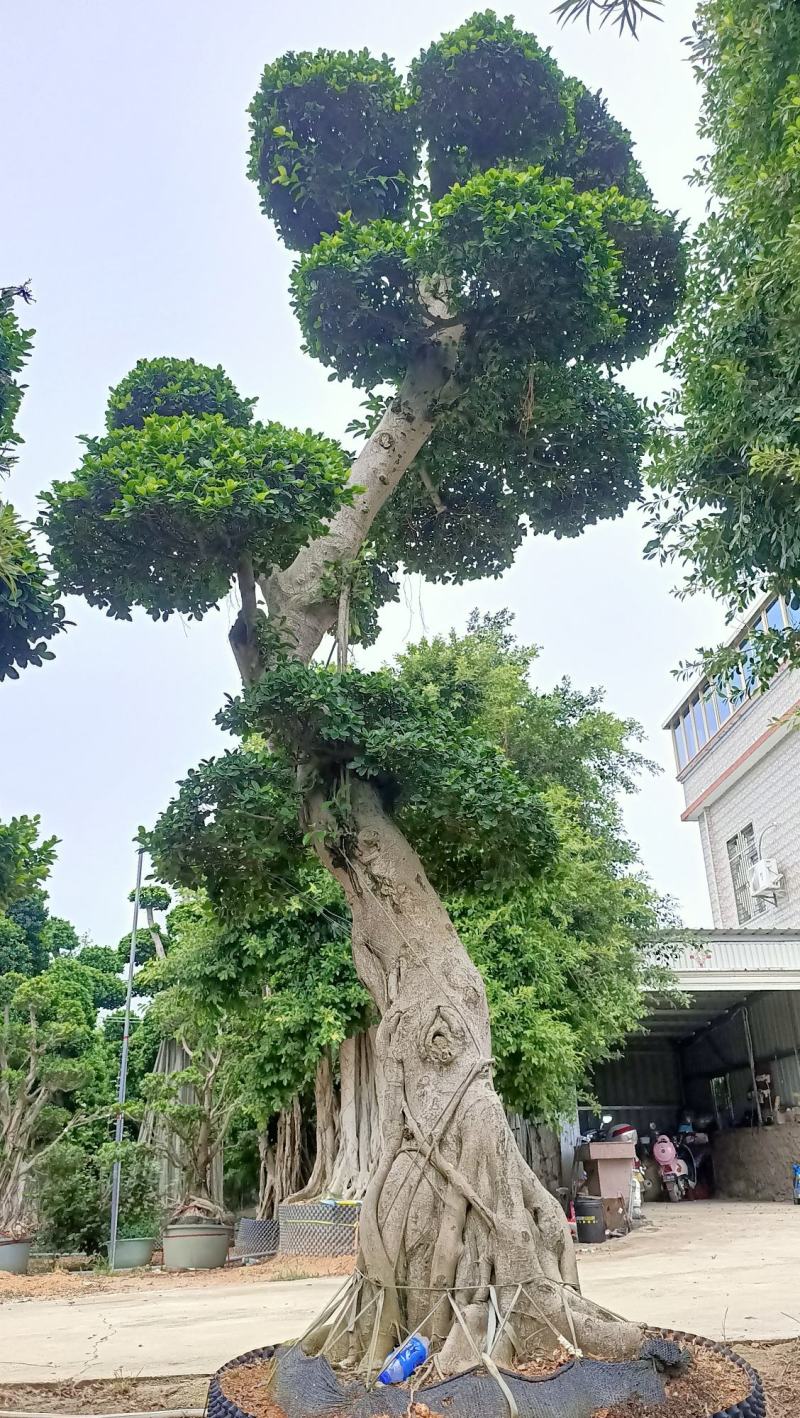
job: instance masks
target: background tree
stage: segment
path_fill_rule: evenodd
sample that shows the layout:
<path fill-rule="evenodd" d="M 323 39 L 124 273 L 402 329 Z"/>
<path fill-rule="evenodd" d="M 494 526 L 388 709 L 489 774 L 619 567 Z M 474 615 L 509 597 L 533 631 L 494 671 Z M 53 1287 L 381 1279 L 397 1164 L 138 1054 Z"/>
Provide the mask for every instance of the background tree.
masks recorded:
<path fill-rule="evenodd" d="M 541 1122 L 569 1109 L 594 1065 L 606 1058 L 643 1016 L 643 985 L 664 983 L 647 965 L 663 909 L 635 868 L 635 851 L 622 829 L 619 799 L 650 766 L 636 750 L 639 727 L 604 710 L 599 693 L 582 694 L 565 682 L 546 694 L 531 687 L 536 651 L 515 641 L 507 613 L 473 618 L 466 634 L 421 641 L 398 658 L 400 681 L 428 694 L 457 715 L 461 731 L 479 732 L 506 752 L 523 782 L 544 795 L 558 829 L 558 851 L 546 871 L 533 881 L 527 873 L 474 889 L 470 872 L 445 899 L 462 939 L 486 981 L 498 1085 L 507 1106 Z M 316 1106 L 328 1120 L 337 1106 L 326 1052 L 369 1022 L 351 962 L 349 911 L 343 893 L 298 849 L 286 897 L 275 904 L 274 865 L 260 825 L 263 814 L 257 791 L 270 772 L 270 755 L 253 746 L 204 763 L 191 773 L 146 840 L 159 871 L 177 888 L 203 891 L 213 903 L 191 945 L 177 960 L 182 985 L 198 1006 L 247 1010 L 243 1064 L 256 1114 L 269 1119 L 308 1088 L 320 1063 Z M 341 1140 L 331 1168 L 329 1143 L 319 1139 L 312 1188 L 349 1195 L 358 1172 L 358 1135 Z M 367 1065 L 366 1092 L 374 1085 Z"/>
<path fill-rule="evenodd" d="M 242 605 L 229 637 L 245 687 L 222 720 L 238 736 L 265 735 L 272 753 L 252 797 L 279 897 L 303 832 L 348 899 L 356 970 L 380 1013 L 382 1149 L 361 1213 L 362 1314 L 355 1349 L 382 1352 L 425 1318 L 431 1289 L 442 1296 L 429 1327 L 446 1368 L 472 1363 L 472 1351 L 451 1313 L 446 1291 L 459 1286 L 472 1332 L 486 1334 L 488 1280 L 508 1306 L 522 1277 L 536 1276 L 534 1307 L 514 1317 L 518 1353 L 537 1348 L 541 1310 L 562 1331 L 572 1323 L 586 1352 L 632 1354 L 642 1341 L 640 1327 L 613 1319 L 581 1297 L 564 1214 L 519 1157 L 491 1077 L 492 1049 L 485 989 L 439 898 L 470 876 L 475 885 L 541 873 L 558 849 L 553 813 L 502 752 L 427 691 L 385 671 L 364 675 L 347 666 L 351 621 L 371 625 L 363 605 L 384 596 L 392 559 L 423 565 L 433 577 L 462 579 L 507 567 L 526 528 L 574 535 L 597 518 L 619 514 L 636 491 L 645 419 L 615 373 L 652 344 L 673 312 L 682 274 L 680 232 L 670 214 L 658 212 L 621 129 L 598 98 L 564 75 L 533 39 L 485 12 L 422 53 L 406 79 L 369 54 L 291 54 L 267 66 L 252 106 L 251 173 L 285 243 L 300 251 L 291 293 L 309 353 L 370 394 L 367 437 L 352 462 L 332 441 L 258 422 L 221 372 L 180 361 L 143 362 L 111 396 L 105 435 L 89 439 L 78 473 L 47 493 L 45 519 L 62 585 L 123 618 L 138 604 L 155 617 L 206 613 L 237 579 Z M 337 629 L 338 669 L 311 664 L 324 636 Z M 422 517 L 404 501 L 421 487 L 433 512 Z M 374 1286 L 384 1303 L 367 1309 Z M 364 557 L 373 534 L 378 555 Z"/>
<path fill-rule="evenodd" d="M 0 502 L 0 678 L 18 678 L 19 669 L 54 657 L 45 643 L 64 627 L 64 610 L 57 601 L 52 581 L 36 549 L 33 539 L 8 503 Z M 28 286 L 0 288 L 0 478 L 8 474 L 14 459 L 12 449 L 22 441 L 14 427 L 24 388 L 17 377 L 27 361 L 32 344 L 32 331 L 20 327 L 14 308 L 15 299 L 31 300 Z"/>
<path fill-rule="evenodd" d="M 96 1028 L 98 1010 L 119 1002 L 124 992 L 121 981 L 81 962 L 80 957 L 55 959 L 42 974 L 27 978 L 13 971 L 0 976 L 0 1232 L 17 1234 L 29 1224 L 32 1203 L 27 1181 L 45 1154 L 78 1128 L 110 1116 L 114 1082 L 107 1074 L 101 1036 Z"/>
<path fill-rule="evenodd" d="M 699 6 L 690 53 L 703 90 L 701 133 L 711 145 L 696 174 L 711 193 L 712 210 L 691 241 L 688 291 L 667 364 L 677 383 L 668 409 L 672 425 L 657 443 L 653 477 L 656 493 L 652 509 L 656 534 L 649 553 L 676 559 L 686 570 L 685 590 L 706 589 L 727 602 L 731 619 L 765 591 L 792 595 L 792 627 L 753 636 L 749 674 L 766 682 L 783 662 L 800 663 L 800 531 L 798 485 L 800 450 L 797 410 L 800 387 L 800 259 L 797 236 L 800 178 L 797 156 L 800 133 L 800 15 L 795 6 L 759 0 L 706 0 Z M 736 668 L 740 652 L 702 652 L 712 671 L 726 674 Z"/>

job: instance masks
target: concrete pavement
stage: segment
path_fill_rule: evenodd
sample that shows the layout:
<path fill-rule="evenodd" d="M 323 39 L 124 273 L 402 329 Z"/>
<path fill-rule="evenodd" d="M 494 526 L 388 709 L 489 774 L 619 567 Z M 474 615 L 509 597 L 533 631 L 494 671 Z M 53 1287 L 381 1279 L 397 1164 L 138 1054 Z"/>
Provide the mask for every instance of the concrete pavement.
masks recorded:
<path fill-rule="evenodd" d="M 126 1376 L 166 1376 L 209 1373 L 235 1355 L 266 1344 L 297 1337 L 344 1283 L 342 1276 L 311 1280 L 221 1285 L 193 1290 L 189 1288 L 99 1293 L 74 1300 L 13 1300 L 0 1304 L 0 1382 L 45 1382 L 50 1380 Z"/>
<path fill-rule="evenodd" d="M 232 1282 L 211 1287 L 99 1293 L 78 1299 L 10 1301 L 0 1305 L 0 1382 L 38 1382 L 57 1379 L 209 1373 L 231 1357 L 263 1344 L 297 1336 L 343 1283 L 341 1278 L 239 1284 Z M 647 1214 L 651 1224 L 623 1240 L 580 1251 L 579 1262 L 583 1292 L 622 1315 L 731 1341 L 800 1336 L 800 1302 L 796 1282 L 800 1271 L 800 1209 L 787 1204 L 711 1203 L 650 1205 Z"/>

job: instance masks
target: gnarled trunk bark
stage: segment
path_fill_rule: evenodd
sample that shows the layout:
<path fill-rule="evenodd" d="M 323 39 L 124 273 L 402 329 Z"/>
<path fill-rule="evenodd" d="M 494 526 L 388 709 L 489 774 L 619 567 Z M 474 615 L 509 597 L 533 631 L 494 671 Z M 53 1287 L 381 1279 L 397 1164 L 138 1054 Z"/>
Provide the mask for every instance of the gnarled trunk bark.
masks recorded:
<path fill-rule="evenodd" d="M 339 1110 L 334 1089 L 333 1070 L 330 1052 L 327 1048 L 323 1053 L 317 1066 L 315 1078 L 315 1155 L 313 1168 L 307 1184 L 286 1198 L 287 1202 L 296 1203 L 304 1202 L 326 1194 L 330 1189 L 330 1181 L 335 1161 L 338 1132 Z"/>
<path fill-rule="evenodd" d="M 259 1136 L 260 1169 L 258 1206 L 256 1214 L 259 1220 L 277 1217 L 279 1206 L 298 1190 L 302 1182 L 303 1159 L 302 1136 L 302 1117 L 299 1098 L 295 1096 L 288 1108 L 282 1110 L 278 1116 L 276 1141 L 271 1143 L 267 1129 Z"/>
<path fill-rule="evenodd" d="M 329 1189 L 333 1195 L 349 1200 L 363 1199 L 372 1172 L 379 1159 L 381 1146 L 378 1073 L 375 1039 L 377 1032 L 374 1028 L 345 1040 L 340 1049 L 340 1120 L 338 1149 L 331 1175 Z"/>
<path fill-rule="evenodd" d="M 322 791 L 307 798 L 306 817 L 322 860 L 342 886 L 351 909 L 354 964 L 382 1016 L 375 1041 L 382 1134 L 380 1154 L 362 1205 L 360 1268 L 365 1277 L 360 1316 L 352 1332 L 352 1350 L 382 1356 L 414 1329 L 422 1329 L 444 1341 L 440 1362 L 450 1370 L 470 1365 L 485 1348 L 490 1304 L 495 1296 L 504 1314 L 512 1307 L 515 1352 L 552 1351 L 554 1333 L 595 1354 L 617 1357 L 637 1352 L 642 1331 L 581 1298 L 572 1243 L 563 1211 L 523 1161 L 510 1132 L 501 1101 L 492 1086 L 490 1028 L 484 986 L 413 849 L 384 811 L 375 788 L 354 777 L 351 781 L 351 845 L 334 856 L 322 845 L 328 824 Z M 409 369 L 400 389 L 352 467 L 350 480 L 362 489 L 330 522 L 326 535 L 304 546 L 290 566 L 259 580 L 271 621 L 289 655 L 307 663 L 336 622 L 337 605 L 326 590 L 329 568 L 357 556 L 380 510 L 430 436 L 443 405 L 459 396 L 455 373 L 463 330 L 449 316 L 443 293 L 429 299 L 432 339 Z M 230 641 L 246 685 L 260 675 L 253 570 L 240 570 L 242 608 Z M 495 1358 L 509 1357 L 510 1325 Z M 449 1296 L 456 1295 L 461 1319 L 456 1318 Z"/>
<path fill-rule="evenodd" d="M 353 952 L 357 972 L 381 1013 L 374 1043 L 380 1072 L 382 1150 L 361 1210 L 359 1268 L 383 1293 L 375 1352 L 385 1354 L 410 1331 L 420 1330 L 444 1342 L 440 1362 L 449 1371 L 470 1366 L 485 1348 L 492 1286 L 502 1314 L 513 1305 L 516 1349 L 552 1351 L 555 1333 L 588 1352 L 619 1356 L 636 1353 L 642 1330 L 613 1318 L 580 1296 L 572 1242 L 562 1209 L 522 1160 L 492 1081 L 489 1017 L 482 977 L 468 956 L 417 855 L 384 811 L 375 788 L 354 778 L 351 784 L 353 843 L 345 860 L 320 848 L 324 860 L 343 888 L 351 910 Z M 326 810 L 321 797 L 308 802 L 309 821 L 317 828 L 326 827 Z M 365 1325 L 356 1329 L 356 1345 L 366 1350 L 373 1330 L 365 1311 Z M 455 1317 L 447 1292 L 454 1293 L 473 1343 Z"/>

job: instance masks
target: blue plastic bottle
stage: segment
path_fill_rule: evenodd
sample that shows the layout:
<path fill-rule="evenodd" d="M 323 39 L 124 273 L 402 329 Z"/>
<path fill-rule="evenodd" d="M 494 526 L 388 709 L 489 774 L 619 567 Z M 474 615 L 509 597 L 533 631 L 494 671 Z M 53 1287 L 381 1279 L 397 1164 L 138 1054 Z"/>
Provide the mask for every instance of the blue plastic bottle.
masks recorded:
<path fill-rule="evenodd" d="M 793 1169 L 793 1195 L 795 1204 L 800 1204 L 800 1164 L 794 1164 Z"/>
<path fill-rule="evenodd" d="M 430 1346 L 427 1338 L 413 1334 L 405 1344 L 391 1354 L 378 1377 L 378 1382 L 386 1385 L 401 1382 L 412 1374 L 427 1358 Z"/>

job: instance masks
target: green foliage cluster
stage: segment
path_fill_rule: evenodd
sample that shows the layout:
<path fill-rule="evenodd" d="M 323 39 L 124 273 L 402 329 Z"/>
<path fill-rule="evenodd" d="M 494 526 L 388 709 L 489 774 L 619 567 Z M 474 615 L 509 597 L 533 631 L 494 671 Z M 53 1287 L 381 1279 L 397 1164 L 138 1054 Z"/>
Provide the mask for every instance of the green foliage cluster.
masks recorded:
<path fill-rule="evenodd" d="M 129 619 L 133 605 L 143 606 L 155 620 L 179 612 L 199 618 L 224 597 L 243 556 L 252 561 L 259 573 L 286 564 L 343 500 L 347 469 L 337 444 L 323 438 L 286 429 L 278 424 L 230 425 L 220 413 L 196 415 L 185 412 L 170 418 L 154 412 L 140 426 L 122 426 L 102 437 L 84 439 L 87 450 L 77 474 L 44 494 L 55 566 L 65 589 L 81 594 L 116 618 Z M 149 379 L 149 368 L 142 363 L 136 368 L 141 381 Z"/>
<path fill-rule="evenodd" d="M 35 1124 L 30 1142 L 35 1148 L 57 1136 L 83 1101 L 96 1101 L 106 1082 L 105 1060 L 101 1057 L 100 1040 L 95 1027 L 98 1010 L 110 996 L 109 982 L 76 959 L 61 959 L 53 962 L 43 973 L 28 978 L 11 972 L 0 976 L 0 1046 L 4 1059 L 4 1077 L 12 1100 L 22 1091 L 26 1094 Z M 5 1125 L 14 1125 L 11 1116 L 0 1130 L 0 1155 L 6 1146 Z M 110 1105 L 110 1095 L 103 1100 Z"/>
<path fill-rule="evenodd" d="M 417 100 L 422 135 L 428 145 L 428 166 L 432 196 L 437 199 L 451 186 L 491 167 L 526 167 L 542 163 L 549 171 L 573 178 L 577 190 L 614 187 L 631 196 L 650 195 L 632 154 L 630 134 L 609 115 L 603 97 L 591 93 L 577 79 L 565 79 L 549 51 L 541 49 L 533 36 L 517 30 L 510 18 L 499 19 L 492 11 L 474 14 L 463 25 L 430 46 L 411 66 L 410 82 Z"/>
<path fill-rule="evenodd" d="M 141 886 L 139 892 L 139 906 L 146 911 L 165 911 L 170 907 L 172 899 L 170 892 L 165 888 L 156 883 L 147 882 Z M 136 899 L 136 891 L 132 890 L 129 895 L 129 899 L 132 904 Z"/>
<path fill-rule="evenodd" d="M 691 242 L 687 295 L 668 363 L 677 387 L 668 409 L 671 424 L 656 447 L 652 514 L 656 533 L 649 554 L 676 558 L 686 570 L 686 589 L 705 589 L 727 600 L 732 616 L 746 609 L 754 597 L 768 590 L 791 592 L 800 586 L 798 371 L 800 367 L 800 243 L 796 218 L 800 199 L 800 16 L 796 5 L 760 0 L 702 0 L 691 46 L 695 72 L 703 88 L 702 132 L 710 147 L 698 174 L 712 194 L 712 211 Z M 769 637 L 754 646 L 754 674 L 767 680 L 784 660 L 800 661 L 800 640 L 793 631 Z M 724 655 L 712 668 L 727 669 Z"/>
<path fill-rule="evenodd" d="M 25 815 L 0 823 L 0 911 L 28 894 L 45 880 L 54 862 L 57 839 L 53 837 L 39 841 L 40 819 L 38 815 L 31 817 Z"/>
<path fill-rule="evenodd" d="M 22 971 L 27 974 L 39 974 L 46 968 L 51 958 L 78 951 L 81 943 L 71 923 L 50 913 L 45 891 L 39 889 L 14 902 L 0 920 L 7 919 L 22 933 L 25 953 L 29 961 L 29 968 Z"/>
<path fill-rule="evenodd" d="M 0 679 L 18 679 L 20 669 L 55 658 L 46 642 L 65 627 L 64 608 L 56 599 L 56 591 L 45 567 L 36 550 L 31 533 L 24 527 L 9 504 L 0 503 Z"/>
<path fill-rule="evenodd" d="M 257 685 L 223 711 L 219 722 L 239 735 L 262 731 L 313 766 L 331 803 L 331 844 L 346 860 L 348 833 L 348 786 L 351 776 L 374 782 L 404 832 L 419 851 L 437 887 L 442 890 L 469 873 L 477 882 L 501 874 L 536 873 L 555 851 L 555 840 L 547 814 L 535 793 L 519 780 L 502 752 L 438 702 L 433 694 L 409 687 L 391 669 L 367 673 L 352 668 L 340 671 L 286 661 L 263 675 Z"/>
<path fill-rule="evenodd" d="M 389 561 L 401 546 L 404 566 L 433 580 L 460 582 L 489 575 L 498 576 L 511 565 L 527 531 L 573 537 L 601 518 L 621 515 L 640 490 L 640 461 L 648 428 L 642 406 L 626 389 L 584 360 L 563 367 L 536 361 L 499 364 L 470 383 L 461 400 L 443 414 L 417 463 L 426 473 L 426 482 L 414 468 L 385 507 L 375 530 L 378 555 Z"/>
<path fill-rule="evenodd" d="M 202 887 L 221 917 L 241 920 L 258 909 L 264 898 L 283 894 L 282 878 L 289 876 L 288 889 L 293 890 L 297 858 L 302 849 L 299 821 L 301 798 L 287 759 L 246 744 L 240 750 L 202 761 L 178 786 L 178 792 L 150 831 L 140 831 L 158 873 L 177 887 L 192 890 Z"/>
<path fill-rule="evenodd" d="M 263 211 L 273 219 L 288 247 L 308 250 L 325 234 L 336 229 L 340 214 L 351 213 L 360 224 L 384 217 L 403 218 L 410 206 L 418 164 L 416 120 L 410 96 L 387 57 L 375 59 L 366 51 L 342 53 L 324 50 L 313 53 L 288 53 L 265 68 L 259 88 L 250 107 L 251 135 L 248 174 L 258 185 Z"/>
<path fill-rule="evenodd" d="M 309 351 L 336 374 L 370 389 L 382 381 L 397 381 L 437 328 L 429 312 L 431 295 L 444 296 L 465 327 L 460 372 L 464 381 L 493 368 L 498 360 L 563 361 L 583 356 L 618 365 L 644 354 L 663 328 L 678 299 L 682 278 L 680 234 L 670 216 L 655 211 L 646 199 L 625 197 L 616 190 L 579 192 L 569 178 L 550 176 L 540 167 L 483 171 L 446 193 L 433 207 L 431 215 L 406 226 L 386 220 L 361 226 L 348 217 L 299 262 L 293 276 L 293 302 Z"/>
<path fill-rule="evenodd" d="M 145 972 L 146 984 L 156 989 L 152 1015 L 165 1038 L 174 1030 L 193 1049 L 220 1050 L 224 1056 L 218 1084 L 233 1090 L 239 1101 L 239 1116 L 250 1116 L 262 1129 L 272 1114 L 311 1086 L 322 1049 L 335 1047 L 371 1019 L 369 999 L 354 973 L 350 948 L 349 917 L 338 887 L 313 859 L 295 861 L 294 882 L 279 882 L 271 895 L 265 886 L 257 909 L 251 895 L 248 910 L 240 907 L 238 918 L 223 919 L 200 900 L 170 918 L 170 946 L 166 961 L 152 963 Z M 147 1084 L 151 1097 L 170 1117 L 181 1102 L 174 1082 Z M 180 1114 L 184 1125 L 200 1120 L 197 1112 Z"/>
<path fill-rule="evenodd" d="M 0 823 L 0 978 L 7 974 L 26 976 L 39 974 L 46 968 L 50 958 L 65 948 L 74 949 L 80 944 L 70 923 L 50 915 L 42 885 L 48 875 L 54 860 L 57 841 L 55 837 L 40 840 L 40 818 L 23 816 Z"/>
<path fill-rule="evenodd" d="M 618 798 L 648 765 L 635 748 L 638 728 L 606 711 L 596 690 L 583 695 L 566 682 L 546 694 L 531 687 L 532 648 L 516 644 L 508 616 L 474 617 L 465 635 L 423 641 L 403 653 L 396 668 L 372 676 L 295 667 L 262 681 L 264 692 L 229 706 L 227 718 L 240 731 L 268 718 L 273 751 L 248 746 L 205 764 L 187 780 L 147 839 L 159 873 L 175 884 L 207 893 L 213 909 L 197 906 L 179 952 L 171 945 L 169 964 L 147 968 L 171 984 L 173 1018 L 227 1018 L 229 1057 L 239 1059 L 241 1092 L 258 1118 L 309 1086 L 321 1048 L 338 1042 L 367 1018 L 366 998 L 353 972 L 344 899 L 299 837 L 295 786 L 287 774 L 285 810 L 272 796 L 284 734 L 330 786 L 331 842 L 347 853 L 347 776 L 368 775 L 422 858 L 487 982 L 501 1090 L 508 1104 L 537 1116 L 554 1116 L 594 1063 L 610 1053 L 640 1018 L 647 968 L 643 945 L 660 925 L 660 905 L 635 868 L 635 853 L 622 828 Z M 272 824 L 286 820 L 290 835 L 272 837 Z"/>
<path fill-rule="evenodd" d="M 0 680 L 19 678 L 19 670 L 30 664 L 39 665 L 53 656 L 46 643 L 64 626 L 64 610 L 56 600 L 55 590 L 30 535 L 9 504 L 0 502 Z M 14 460 L 11 449 L 22 441 L 14 426 L 24 390 L 16 377 L 27 361 L 32 345 L 32 331 L 21 329 L 14 308 L 14 297 L 24 292 L 0 287 L 0 477 L 8 473 Z"/>
<path fill-rule="evenodd" d="M 408 368 L 440 359 L 443 341 L 459 331 L 457 365 L 446 399 L 429 410 L 435 429 L 377 527 L 375 575 L 360 633 L 375 636 L 375 605 L 392 593 L 391 571 L 401 561 L 443 581 L 503 572 L 527 531 L 574 535 L 601 518 L 619 515 L 637 493 L 645 420 L 638 402 L 618 384 L 616 370 L 647 350 L 672 317 L 683 280 L 682 230 L 672 214 L 658 211 L 633 155 L 630 136 L 607 112 L 605 101 L 565 74 L 533 37 L 486 10 L 431 45 L 401 78 L 388 59 L 353 53 L 288 54 L 267 66 L 251 109 L 250 173 L 285 242 L 301 252 L 292 275 L 292 298 L 308 351 L 329 367 L 333 378 L 354 380 L 380 404 L 387 383 L 402 393 Z M 240 399 L 224 372 L 177 360 L 142 361 L 111 396 L 106 437 L 89 440 L 82 468 L 46 496 L 44 518 L 62 584 L 122 617 L 141 604 L 155 617 L 179 611 L 200 616 L 223 597 L 242 557 L 260 573 L 283 566 L 344 499 L 344 455 L 327 441 L 250 423 L 250 401 Z"/>
<path fill-rule="evenodd" d="M 31 352 L 33 331 L 21 328 L 14 309 L 14 297 L 21 293 L 13 288 L 0 288 L 0 476 L 7 474 L 13 460 L 12 449 L 22 441 L 15 429 L 15 422 L 25 388 L 16 378 L 27 362 Z"/>
<path fill-rule="evenodd" d="M 112 1168 L 116 1157 L 120 1162 L 119 1220 L 118 1236 L 157 1237 L 160 1233 L 162 1221 L 158 1197 L 158 1175 L 156 1158 L 150 1149 L 141 1144 L 123 1140 L 119 1147 L 110 1142 L 97 1149 L 88 1150 L 72 1140 L 65 1140 L 51 1149 L 35 1169 L 36 1209 L 38 1223 L 37 1240 L 41 1248 L 61 1253 L 79 1252 L 96 1255 L 105 1244 L 109 1235 Z"/>
<path fill-rule="evenodd" d="M 498 166 L 529 165 L 544 161 L 558 144 L 566 126 L 567 110 L 563 95 L 563 77 L 549 52 L 542 49 L 533 36 L 516 31 L 510 18 L 498 19 L 490 10 L 476 15 L 421 53 L 411 66 L 410 84 L 417 103 L 422 137 L 427 143 L 431 193 L 437 199 L 456 182 L 468 180 L 474 173 Z"/>
<path fill-rule="evenodd" d="M 140 360 L 118 385 L 110 390 L 106 415 L 106 427 L 109 432 L 123 428 L 142 429 L 146 419 L 154 414 L 166 419 L 187 415 L 194 418 L 219 414 L 230 427 L 247 427 L 252 421 L 252 408 L 257 400 L 242 397 L 221 367 L 209 367 L 188 359 L 163 357 Z"/>

